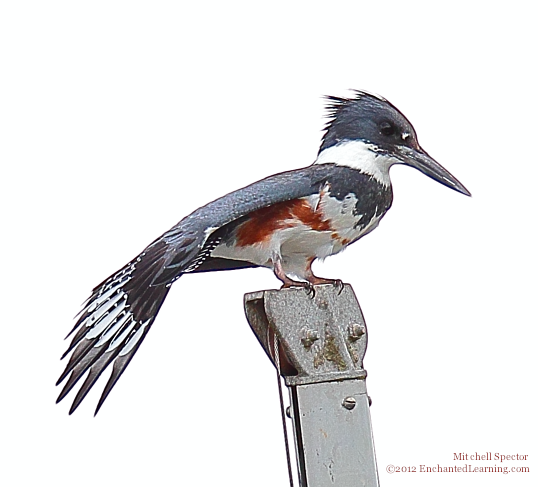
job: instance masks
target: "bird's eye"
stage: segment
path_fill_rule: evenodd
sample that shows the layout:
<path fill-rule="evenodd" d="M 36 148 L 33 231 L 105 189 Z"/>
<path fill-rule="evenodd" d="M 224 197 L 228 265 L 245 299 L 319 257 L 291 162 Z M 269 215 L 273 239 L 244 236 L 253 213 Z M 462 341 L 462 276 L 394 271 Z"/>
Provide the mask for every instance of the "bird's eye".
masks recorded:
<path fill-rule="evenodd" d="M 386 136 L 390 136 L 394 134 L 396 129 L 395 130 L 395 126 L 392 123 L 388 122 L 382 122 L 380 125 L 380 130 L 382 134 Z"/>

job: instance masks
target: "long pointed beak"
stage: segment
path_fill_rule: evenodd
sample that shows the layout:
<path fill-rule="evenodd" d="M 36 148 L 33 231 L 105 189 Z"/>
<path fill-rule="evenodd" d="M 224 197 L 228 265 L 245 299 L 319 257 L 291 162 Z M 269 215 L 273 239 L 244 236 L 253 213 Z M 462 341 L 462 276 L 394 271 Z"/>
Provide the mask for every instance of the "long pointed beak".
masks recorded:
<path fill-rule="evenodd" d="M 405 164 L 415 168 L 436 181 L 446 186 L 467 196 L 471 196 L 471 194 L 457 179 L 426 153 L 423 149 L 419 147 L 416 149 L 403 146 L 398 146 L 399 159 Z"/>

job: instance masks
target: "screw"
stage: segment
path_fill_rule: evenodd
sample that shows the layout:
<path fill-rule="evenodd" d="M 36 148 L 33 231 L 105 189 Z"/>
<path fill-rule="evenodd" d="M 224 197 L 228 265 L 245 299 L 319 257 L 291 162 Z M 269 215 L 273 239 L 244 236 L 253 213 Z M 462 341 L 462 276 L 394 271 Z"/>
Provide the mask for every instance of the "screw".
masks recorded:
<path fill-rule="evenodd" d="M 301 341 L 304 347 L 307 348 L 311 347 L 314 342 L 319 339 L 319 334 L 317 330 L 311 329 L 307 327 L 303 327 L 300 331 Z"/>
<path fill-rule="evenodd" d="M 287 417 L 291 419 L 291 411 L 290 406 L 287 406 L 285 412 Z"/>
<path fill-rule="evenodd" d="M 349 338 L 351 341 L 355 341 L 361 338 L 366 332 L 366 330 L 365 325 L 361 324 L 353 323 L 355 324 L 350 324 L 348 327 L 348 334 Z"/>
<path fill-rule="evenodd" d="M 348 396 L 343 400 L 342 405 L 345 408 L 349 410 L 353 410 L 356 405 L 356 399 L 352 396 Z"/>

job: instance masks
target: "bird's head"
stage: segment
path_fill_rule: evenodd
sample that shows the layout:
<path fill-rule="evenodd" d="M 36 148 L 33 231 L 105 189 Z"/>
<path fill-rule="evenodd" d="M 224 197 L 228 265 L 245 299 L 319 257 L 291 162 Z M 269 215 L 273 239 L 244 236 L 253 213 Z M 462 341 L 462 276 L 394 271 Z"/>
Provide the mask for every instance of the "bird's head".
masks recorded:
<path fill-rule="evenodd" d="M 347 165 L 374 175 L 379 179 L 388 178 L 388 169 L 394 164 L 405 164 L 415 168 L 440 183 L 463 194 L 470 196 L 470 192 L 453 176 L 420 147 L 415 130 L 409 121 L 400 111 L 384 98 L 362 91 L 355 91 L 355 96 L 351 98 L 328 97 L 328 120 L 318 156 L 317 164 L 333 162 L 333 163 Z"/>

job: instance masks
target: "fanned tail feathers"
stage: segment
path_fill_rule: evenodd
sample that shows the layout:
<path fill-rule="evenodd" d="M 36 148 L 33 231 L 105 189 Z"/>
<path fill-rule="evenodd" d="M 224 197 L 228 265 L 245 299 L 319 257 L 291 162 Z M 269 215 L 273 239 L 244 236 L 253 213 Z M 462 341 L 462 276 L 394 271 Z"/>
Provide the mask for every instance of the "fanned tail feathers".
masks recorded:
<path fill-rule="evenodd" d="M 152 325 L 159 310 L 169 290 L 170 283 L 150 285 L 161 268 L 166 251 L 166 243 L 157 241 L 134 260 L 96 287 L 84 306 L 73 329 L 68 336 L 74 335 L 68 348 L 62 358 L 72 353 L 65 369 L 58 381 L 57 386 L 69 376 L 57 400 L 61 401 L 74 387 L 83 376 L 87 375 L 74 400 L 69 412 L 73 413 L 106 368 L 112 363 L 112 372 L 99 401 L 95 413 L 97 413 L 110 392 L 140 346 Z"/>

